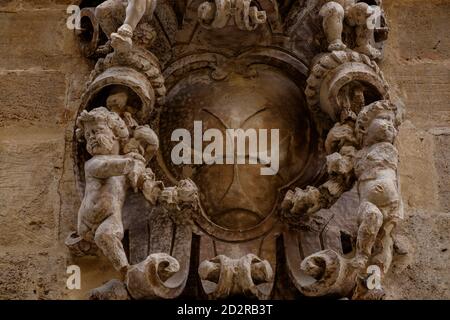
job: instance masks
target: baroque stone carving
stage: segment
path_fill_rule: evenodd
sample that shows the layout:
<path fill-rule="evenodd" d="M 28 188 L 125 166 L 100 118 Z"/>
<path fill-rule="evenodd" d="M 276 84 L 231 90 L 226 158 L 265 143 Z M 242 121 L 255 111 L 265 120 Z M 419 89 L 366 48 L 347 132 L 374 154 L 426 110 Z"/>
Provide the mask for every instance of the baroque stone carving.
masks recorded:
<path fill-rule="evenodd" d="M 145 38 L 144 40 L 147 44 L 151 44 L 155 37 L 155 32 L 148 22 L 152 17 L 157 0 L 146 0 L 126 1 L 127 3 L 125 8 L 123 1 L 113 0 L 108 0 L 101 4 L 96 9 L 95 14 L 99 21 L 101 28 L 110 39 L 111 45 L 116 48 L 122 48 L 122 50 L 131 50 L 132 44 L 132 39 L 139 23 L 143 20 L 139 27 L 142 29 L 140 32 Z"/>
<path fill-rule="evenodd" d="M 267 17 L 265 11 L 260 11 L 255 5 L 251 6 L 251 0 L 215 0 L 215 2 L 203 2 L 198 9 L 198 17 L 201 25 L 206 28 L 224 28 L 228 23 L 231 16 L 234 20 L 234 22 L 239 29 L 251 31 L 257 28 L 258 25 L 265 23 Z"/>
<path fill-rule="evenodd" d="M 213 299 L 223 299 L 235 296 L 263 299 L 298 296 L 364 299 L 378 299 L 384 296 L 382 285 L 373 288 L 366 282 L 376 268 L 381 271 L 381 280 L 388 271 L 395 253 L 392 232 L 403 216 L 397 169 L 399 158 L 394 143 L 402 113 L 401 105 L 395 102 L 376 60 L 382 58 L 383 43 L 388 32 L 380 1 L 310 1 L 306 2 L 253 0 L 196 0 L 173 2 L 107 0 L 95 8 L 82 8 L 84 30 L 91 30 L 90 37 L 84 32 L 79 33 L 83 52 L 96 62 L 82 98 L 77 123 L 75 157 L 77 164 L 75 168 L 83 196 L 77 231 L 68 236 L 66 243 L 75 256 L 104 254 L 121 274 L 121 279 L 114 279 L 91 292 L 90 299 L 168 299 L 192 295 Z M 271 140 L 257 149 L 258 153 L 246 151 L 231 156 L 245 161 L 230 162 L 219 147 L 215 149 L 215 161 L 204 162 L 196 147 L 212 140 L 206 132 L 222 137 L 235 129 L 270 132 Z M 173 162 L 173 151 L 177 144 L 173 137 L 178 128 L 195 141 L 184 148 L 189 156 L 180 162 Z"/>
<path fill-rule="evenodd" d="M 208 284 L 203 285 L 210 298 L 217 299 L 226 298 L 230 296 L 241 294 L 247 296 L 253 296 L 261 299 L 268 298 L 264 293 L 258 289 L 258 285 L 264 284 L 273 281 L 273 271 L 268 261 L 260 259 L 251 253 L 239 259 L 231 259 L 223 255 L 221 255 L 213 259 L 204 261 L 199 265 L 199 273 L 200 277 L 204 282 L 208 281 L 217 284 L 208 289 Z"/>
<path fill-rule="evenodd" d="M 339 1 L 328 1 L 321 9 L 319 14 L 323 17 L 323 27 L 327 38 L 329 51 L 343 50 L 347 47 L 342 40 L 342 35 L 344 27 L 344 20 L 350 27 L 354 27 L 356 32 L 355 47 L 353 50 L 364 54 L 371 58 L 375 59 L 381 57 L 381 52 L 375 46 L 375 31 L 377 19 L 381 19 L 380 9 L 379 5 L 370 5 L 364 1 L 350 0 L 341 0 Z"/>

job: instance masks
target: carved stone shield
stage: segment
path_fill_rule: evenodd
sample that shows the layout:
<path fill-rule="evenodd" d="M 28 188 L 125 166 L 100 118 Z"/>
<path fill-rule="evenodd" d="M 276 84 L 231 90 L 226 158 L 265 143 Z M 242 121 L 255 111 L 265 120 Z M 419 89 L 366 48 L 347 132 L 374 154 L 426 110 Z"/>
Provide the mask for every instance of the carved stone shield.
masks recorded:
<path fill-rule="evenodd" d="M 279 168 L 274 175 L 261 175 L 261 167 L 271 165 L 263 164 L 258 158 L 258 165 L 248 165 L 249 158 L 256 155 L 248 154 L 248 143 L 246 150 L 246 164 L 212 165 L 190 165 L 176 166 L 172 165 L 171 152 L 177 142 L 166 143 L 161 146 L 161 156 L 169 175 L 176 179 L 191 178 L 199 188 L 203 211 L 196 219 L 200 226 L 208 233 L 225 240 L 249 240 L 267 232 L 272 226 L 274 221 L 273 216 L 282 190 L 294 183 L 307 183 L 317 175 L 318 162 L 310 160 L 316 153 L 316 133 L 306 106 L 303 91 L 281 70 L 262 65 L 240 73 L 235 69 L 227 73 L 224 79 L 215 80 L 209 69 L 200 70 L 178 81 L 176 85 L 169 90 L 165 107 L 160 120 L 160 136 L 163 141 L 170 141 L 172 132 L 179 128 L 188 129 L 194 139 L 194 121 L 201 121 L 203 125 L 202 133 L 209 129 L 219 129 L 226 138 L 226 129 L 254 129 L 258 132 L 262 129 L 267 130 L 268 139 L 267 146 L 269 156 L 271 143 L 270 129 L 279 129 Z M 207 146 L 209 142 L 203 142 L 203 147 Z M 224 156 L 226 147 L 224 142 Z"/>

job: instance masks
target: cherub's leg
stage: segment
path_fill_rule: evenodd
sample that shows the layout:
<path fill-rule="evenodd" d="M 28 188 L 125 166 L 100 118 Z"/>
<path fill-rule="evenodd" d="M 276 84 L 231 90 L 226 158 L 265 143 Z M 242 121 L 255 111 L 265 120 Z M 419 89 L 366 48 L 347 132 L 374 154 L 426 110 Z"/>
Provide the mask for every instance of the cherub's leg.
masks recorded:
<path fill-rule="evenodd" d="M 113 33 L 111 37 L 112 39 L 112 46 L 117 50 L 126 52 L 130 50 L 132 45 L 132 39 L 133 33 L 139 22 L 140 22 L 147 10 L 147 0 L 128 0 L 128 5 L 126 11 L 126 17 L 124 22 L 121 27 L 117 31 L 117 33 Z"/>
<path fill-rule="evenodd" d="M 108 0 L 96 7 L 95 11 L 95 15 L 98 20 L 101 27 L 103 31 L 107 36 L 109 40 L 103 45 L 99 47 L 97 52 L 101 54 L 107 54 L 112 50 L 111 45 L 111 34 L 115 32 L 122 23 L 125 16 L 125 8 L 123 4 L 122 0 Z"/>
<path fill-rule="evenodd" d="M 342 40 L 343 24 L 345 13 L 344 9 L 339 3 L 335 2 L 328 2 L 320 9 L 320 14 L 323 18 L 323 28 L 327 38 L 329 46 L 328 49 L 330 51 L 340 50 L 344 50 L 346 47 Z"/>
<path fill-rule="evenodd" d="M 93 228 L 85 222 L 82 215 L 78 216 L 77 231 L 78 236 L 82 238 L 84 240 L 89 242 L 93 242 L 94 240 L 94 235 L 95 229 L 94 231 L 92 230 Z"/>
<path fill-rule="evenodd" d="M 375 24 L 377 17 L 376 10 L 367 4 L 362 2 L 354 5 L 349 9 L 349 19 L 352 24 L 356 25 L 356 43 L 357 47 L 354 49 L 357 51 L 367 55 L 372 58 L 378 58 L 381 56 L 381 52 L 371 45 L 374 41 L 374 34 Z"/>
<path fill-rule="evenodd" d="M 108 0 L 96 7 L 95 11 L 95 15 L 98 20 L 101 27 L 104 33 L 110 38 L 111 34 L 117 30 L 123 22 L 125 15 L 125 8 L 122 0 Z"/>
<path fill-rule="evenodd" d="M 115 269 L 124 273 L 129 265 L 122 243 L 123 235 L 124 234 L 122 222 L 120 216 L 116 215 L 112 215 L 105 220 L 98 228 L 95 234 L 95 242 L 102 251 L 107 258 L 111 261 Z"/>
<path fill-rule="evenodd" d="M 360 204 L 358 213 L 359 217 L 360 223 L 357 236 L 356 251 L 355 262 L 364 266 L 367 262 L 372 253 L 372 249 L 375 243 L 378 234 L 381 227 L 383 223 L 383 215 L 377 206 L 369 202 L 364 202 Z"/>
<path fill-rule="evenodd" d="M 381 237 L 377 240 L 375 257 L 374 255 L 373 259 L 374 263 L 381 267 L 383 272 L 386 273 L 390 266 L 392 262 L 394 241 L 393 241 L 391 233 L 395 226 L 395 222 L 389 221 L 382 226 L 381 233 Z"/>
<path fill-rule="evenodd" d="M 147 0 L 128 0 L 128 5 L 126 11 L 126 20 L 125 18 L 124 24 L 131 26 L 132 30 L 134 31 L 136 27 L 141 20 L 147 10 Z"/>

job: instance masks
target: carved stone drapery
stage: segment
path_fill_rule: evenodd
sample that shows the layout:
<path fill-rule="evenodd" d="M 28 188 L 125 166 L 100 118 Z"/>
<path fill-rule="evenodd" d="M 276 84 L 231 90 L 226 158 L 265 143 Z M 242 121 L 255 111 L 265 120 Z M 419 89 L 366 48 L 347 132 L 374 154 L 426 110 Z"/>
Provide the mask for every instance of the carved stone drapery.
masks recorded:
<path fill-rule="evenodd" d="M 388 271 L 394 254 L 391 233 L 403 215 L 397 175 L 398 155 L 394 142 L 401 119 L 401 107 L 395 103 L 377 60 L 382 58 L 383 44 L 388 32 L 380 2 L 315 0 L 306 2 L 253 0 L 193 0 L 174 5 L 164 1 L 147 1 L 148 8 L 136 15 L 141 20 L 131 19 L 115 0 L 108 0 L 96 8 L 82 8 L 84 31 L 79 32 L 83 53 L 96 62 L 82 99 L 74 153 L 83 203 L 79 213 L 81 221 L 89 221 L 68 237 L 66 243 L 75 255 L 104 253 L 122 273 L 123 279 L 112 281 L 92 292 L 92 299 L 138 299 L 175 298 L 185 294 L 188 279 L 201 279 L 194 284 L 207 298 L 220 299 L 236 296 L 264 299 L 279 298 L 278 287 L 294 288 L 303 296 L 366 299 L 382 298 L 383 288 L 368 288 L 366 281 L 370 267 L 380 268 L 383 277 Z M 202 121 L 205 129 L 253 128 L 265 130 L 280 129 L 280 167 L 275 176 L 259 176 L 262 161 L 256 165 L 176 165 L 171 162 L 172 132 L 182 127 L 194 134 L 193 121 Z M 106 187 L 101 194 L 93 192 L 94 185 Z M 130 1 L 126 12 L 137 10 Z M 113 208 L 105 199 L 117 199 Z M 101 175 L 91 168 L 104 168 Z"/>

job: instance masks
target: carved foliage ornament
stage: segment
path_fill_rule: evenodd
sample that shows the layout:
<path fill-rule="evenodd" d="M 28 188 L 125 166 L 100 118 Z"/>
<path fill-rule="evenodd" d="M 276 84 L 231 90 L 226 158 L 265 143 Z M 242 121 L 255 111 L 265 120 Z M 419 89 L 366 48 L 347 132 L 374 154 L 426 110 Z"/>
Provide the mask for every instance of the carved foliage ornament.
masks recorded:
<path fill-rule="evenodd" d="M 83 200 L 79 210 L 77 230 L 65 241 L 75 256 L 104 254 L 122 276 L 91 292 L 91 299 L 168 299 L 193 294 L 190 289 L 201 283 L 197 295 L 214 299 L 243 296 L 267 299 L 280 297 L 278 288 L 283 288 L 283 297 L 296 296 L 370 299 L 383 298 L 384 292 L 381 282 L 374 288 L 368 284 L 369 270 L 380 270 L 381 280 L 388 271 L 395 253 L 392 232 L 403 215 L 397 170 L 398 154 L 394 144 L 401 118 L 399 106 L 393 102 L 388 85 L 377 63 L 382 56 L 387 30 L 380 1 L 310 1 L 293 5 L 294 1 L 250 0 L 179 1 L 176 5 L 160 0 L 129 1 L 124 7 L 121 0 L 107 0 L 97 7 L 87 7 L 82 10 L 83 31 L 79 31 L 82 48 L 86 56 L 97 61 L 82 98 L 76 126 L 74 155 L 77 162 L 76 171 Z M 252 163 L 205 163 L 197 161 L 194 147 L 194 160 L 175 164 L 171 156 L 174 147 L 173 132 L 181 128 L 190 136 L 212 130 L 221 134 L 233 129 L 277 130 L 277 144 L 264 146 L 267 154 L 277 154 L 279 160 L 273 175 L 260 175 L 261 169 L 270 165 L 259 157 Z M 247 158 L 255 156 L 249 150 Z"/>

